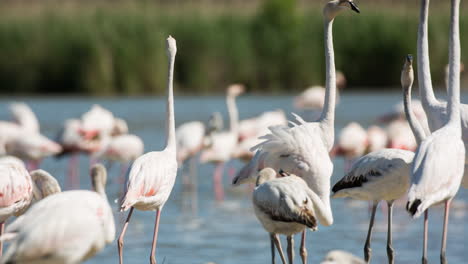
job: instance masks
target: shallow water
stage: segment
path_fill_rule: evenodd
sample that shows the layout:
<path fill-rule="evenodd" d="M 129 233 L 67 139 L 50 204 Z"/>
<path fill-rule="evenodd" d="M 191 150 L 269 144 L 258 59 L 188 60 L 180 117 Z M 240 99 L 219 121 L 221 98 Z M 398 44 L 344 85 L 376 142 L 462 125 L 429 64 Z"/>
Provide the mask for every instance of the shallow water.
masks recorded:
<path fill-rule="evenodd" d="M 232 167 L 239 169 L 242 163 L 235 161 L 226 165 L 224 183 L 226 194 L 225 201 L 221 203 L 214 201 L 211 178 L 213 165 L 198 165 L 198 198 L 182 189 L 182 172 L 179 172 L 176 185 L 162 213 L 157 252 L 158 263 L 172 264 L 183 263 L 270 263 L 269 238 L 254 216 L 247 187 L 231 187 L 227 171 Z M 66 98 L 14 98 L 28 103 L 37 114 L 41 124 L 41 131 L 46 135 L 53 138 L 66 118 L 78 117 L 94 103 L 98 103 L 109 109 L 117 116 L 127 120 L 131 132 L 143 138 L 145 145 L 145 151 L 161 149 L 164 143 L 165 98 Z M 361 256 L 368 225 L 369 213 L 367 203 L 342 199 L 332 200 L 335 223 L 330 227 L 319 227 L 318 232 L 308 233 L 307 242 L 310 263 L 318 263 L 330 249 L 344 249 Z M 389 110 L 401 97 L 399 93 L 352 93 L 341 96 L 336 112 L 336 132 L 352 120 L 367 126 L 373 122 L 377 116 Z M 422 219 L 412 220 L 404 210 L 404 202 L 399 202 L 394 211 L 394 246 L 396 253 L 396 263 L 419 263 L 421 256 L 422 232 Z M 147 263 L 149 258 L 155 213 L 135 211 L 125 238 L 124 259 L 126 263 Z M 448 236 L 447 256 L 450 263 L 465 263 L 468 256 L 466 249 L 468 198 L 468 191 L 460 190 L 453 205 Z M 219 111 L 227 118 L 224 97 L 180 97 L 176 98 L 176 124 L 194 120 L 206 121 L 211 112 Z M 292 110 L 292 96 L 241 96 L 238 101 L 240 119 L 248 118 L 259 114 L 264 111 L 280 108 L 289 114 Z M 429 228 L 429 263 L 439 262 L 439 252 L 442 232 L 443 210 L 440 206 L 430 211 Z M 373 263 L 386 263 L 386 205 L 377 214 L 372 244 L 373 252 Z M 67 159 L 57 160 L 49 157 L 40 167 L 49 171 L 65 186 Z M 118 198 L 121 185 L 118 180 L 120 169 L 117 163 L 111 167 L 108 188 L 108 195 L 113 207 L 118 208 L 113 201 Z M 119 262 L 115 242 L 97 256 L 87 262 L 104 264 Z M 80 155 L 81 188 L 89 188 L 88 158 Z M 343 160 L 336 158 L 332 184 L 343 176 Z M 0 101 L 0 119 L 8 119 L 7 104 L 12 100 L 3 97 Z M 115 212 L 118 235 L 126 214 Z M 196 213 L 191 212 L 190 205 L 194 200 L 198 201 L 198 209 Z M 296 248 L 296 264 L 301 262 Z M 300 242 L 300 237 L 296 237 L 296 247 Z M 461 99 L 468 99 L 467 94 Z"/>

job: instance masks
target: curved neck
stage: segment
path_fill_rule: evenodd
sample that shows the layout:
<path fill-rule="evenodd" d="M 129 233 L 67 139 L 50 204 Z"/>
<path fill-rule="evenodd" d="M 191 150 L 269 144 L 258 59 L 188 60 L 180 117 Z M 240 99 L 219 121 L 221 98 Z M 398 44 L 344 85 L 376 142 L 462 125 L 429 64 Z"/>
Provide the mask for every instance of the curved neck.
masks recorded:
<path fill-rule="evenodd" d="M 430 0 L 421 0 L 420 21 L 418 31 L 417 51 L 418 55 L 418 78 L 420 87 L 419 89 L 421 100 L 424 106 L 432 105 L 437 103 L 437 100 L 434 94 L 432 85 L 430 69 L 429 51 L 428 38 L 428 26 L 429 4 Z"/>
<path fill-rule="evenodd" d="M 236 96 L 227 94 L 226 100 L 228 112 L 230 123 L 230 131 L 234 133 L 237 133 L 238 131 L 238 110 L 236 104 Z"/>
<path fill-rule="evenodd" d="M 329 20 L 330 19 L 325 18 L 325 24 L 324 28 L 325 38 L 325 47 L 326 69 L 326 89 L 324 106 L 319 122 L 327 125 L 329 129 L 333 130 L 334 126 L 335 106 L 336 94 L 336 82 L 335 63 L 334 58 L 333 37 L 332 35 L 333 19 Z"/>
<path fill-rule="evenodd" d="M 426 135 L 419 121 L 412 110 L 411 101 L 411 96 L 412 84 L 411 84 L 407 87 L 403 87 L 404 91 L 404 108 L 406 117 L 409 124 L 414 135 L 418 145 L 424 140 Z"/>
<path fill-rule="evenodd" d="M 459 29 L 459 10 L 460 0 L 451 0 L 451 14 L 450 25 L 449 48 L 449 69 L 448 92 L 448 102 L 447 107 L 449 119 L 449 123 L 454 123 L 457 127 L 461 127 L 460 120 L 460 111 L 459 107 L 460 103 L 460 57 L 461 57 Z M 458 128 L 457 131 L 461 131 Z"/>
<path fill-rule="evenodd" d="M 175 54 L 169 57 L 168 79 L 167 90 L 167 104 L 166 119 L 167 117 L 166 126 L 166 135 L 167 139 L 166 144 L 166 149 L 176 151 L 175 126 L 174 108 L 173 91 L 173 80 L 174 68 Z"/>

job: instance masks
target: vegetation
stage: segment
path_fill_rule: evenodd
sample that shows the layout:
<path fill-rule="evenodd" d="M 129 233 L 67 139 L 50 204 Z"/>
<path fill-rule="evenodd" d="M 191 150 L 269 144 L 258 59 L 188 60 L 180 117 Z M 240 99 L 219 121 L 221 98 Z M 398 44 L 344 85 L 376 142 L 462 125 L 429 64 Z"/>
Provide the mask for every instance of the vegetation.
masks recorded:
<path fill-rule="evenodd" d="M 176 61 L 176 80 L 179 93 L 221 93 L 227 84 L 233 82 L 245 83 L 251 91 L 283 93 L 300 90 L 311 84 L 322 84 L 324 79 L 323 24 L 320 5 L 305 6 L 295 0 L 268 0 L 257 8 L 245 10 L 238 6 L 235 10 L 194 11 L 193 7 L 177 9 L 166 5 L 140 1 L 136 4 L 102 4 L 79 6 L 50 6 L 39 8 L 34 5 L 18 8 L 0 6 L 0 84 L 2 93 L 30 94 L 34 93 L 127 94 L 151 94 L 164 92 L 166 77 L 166 55 L 164 49 L 164 38 L 171 33 L 177 40 L 179 48 Z M 344 14 L 335 21 L 334 31 L 337 68 L 346 73 L 350 87 L 377 87 L 398 86 L 404 54 L 416 53 L 416 36 L 418 20 L 417 4 L 408 9 L 369 7 L 361 3 L 362 14 Z M 447 61 L 448 11 L 446 7 L 431 10 L 430 29 L 431 58 L 433 75 L 437 83 L 442 84 L 445 65 Z M 462 47 L 468 43 L 468 12 L 461 12 Z M 462 52 L 463 61 L 468 62 L 468 52 Z"/>

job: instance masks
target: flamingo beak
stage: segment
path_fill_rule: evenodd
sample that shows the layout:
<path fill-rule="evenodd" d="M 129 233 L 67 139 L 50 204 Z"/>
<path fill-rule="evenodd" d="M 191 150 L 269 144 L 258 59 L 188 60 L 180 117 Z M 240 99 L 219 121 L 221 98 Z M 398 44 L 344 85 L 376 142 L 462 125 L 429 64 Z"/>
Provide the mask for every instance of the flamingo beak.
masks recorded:
<path fill-rule="evenodd" d="M 349 2 L 351 9 L 357 13 L 360 13 L 360 11 L 356 4 L 352 1 L 349 1 Z"/>

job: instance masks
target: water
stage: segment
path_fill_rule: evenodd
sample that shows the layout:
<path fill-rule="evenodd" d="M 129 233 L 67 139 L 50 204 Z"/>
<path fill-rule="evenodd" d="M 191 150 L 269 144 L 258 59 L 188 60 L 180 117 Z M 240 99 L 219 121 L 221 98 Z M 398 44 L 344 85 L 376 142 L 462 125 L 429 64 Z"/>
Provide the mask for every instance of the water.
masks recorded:
<path fill-rule="evenodd" d="M 212 262 L 220 264 L 249 263 L 270 263 L 269 237 L 254 216 L 249 193 L 244 187 L 232 188 L 226 172 L 224 180 L 226 193 L 225 202 L 215 203 L 212 188 L 212 165 L 200 165 L 198 169 L 198 210 L 195 216 L 185 205 L 193 200 L 191 194 L 183 191 L 180 172 L 171 196 L 162 213 L 157 252 L 158 263 L 172 264 L 185 263 L 203 263 Z M 17 98 L 28 103 L 37 114 L 41 124 L 41 131 L 46 135 L 53 138 L 66 118 L 78 117 L 93 104 L 98 103 L 112 111 L 116 116 L 124 118 L 128 122 L 131 132 L 143 138 L 146 150 L 160 150 L 164 144 L 165 98 L 73 98 Z M 367 203 L 341 199 L 332 200 L 335 223 L 330 227 L 320 227 L 316 233 L 308 232 L 307 243 L 310 263 L 318 263 L 330 249 L 344 249 L 361 256 L 368 225 L 369 213 Z M 399 93 L 354 93 L 342 95 L 336 113 L 336 125 L 337 133 L 348 121 L 356 121 L 365 126 L 371 125 L 377 116 L 389 110 L 401 97 Z M 396 205 L 394 212 L 394 247 L 396 251 L 396 263 L 420 263 L 422 238 L 422 219 L 412 220 L 404 210 L 404 201 Z M 135 211 L 126 235 L 124 250 L 125 263 L 147 263 L 149 258 L 155 213 Z M 468 256 L 465 239 L 468 235 L 467 227 L 468 191 L 460 190 L 453 205 L 450 220 L 447 257 L 450 263 L 465 263 Z M 176 97 L 176 124 L 194 120 L 206 121 L 212 111 L 219 111 L 227 118 L 224 97 Z M 292 110 L 292 96 L 265 97 L 255 96 L 241 96 L 238 101 L 240 119 L 256 116 L 264 111 L 280 108 L 289 114 Z M 439 253 L 442 231 L 443 211 L 441 206 L 430 210 L 429 229 L 429 263 L 439 262 Z M 373 263 L 386 263 L 386 205 L 377 214 L 372 244 L 373 254 Z M 117 205 L 113 201 L 118 198 L 121 185 L 117 180 L 120 170 L 116 163 L 111 167 L 108 188 L 109 199 L 114 209 L 118 235 L 121 230 L 126 213 L 117 213 Z M 43 162 L 42 167 L 50 172 L 65 186 L 67 159 L 58 160 L 50 158 Z M 118 262 L 117 248 L 115 242 L 98 255 L 86 263 L 104 264 Z M 81 188 L 90 188 L 87 157 L 80 156 Z M 336 159 L 332 185 L 343 176 L 343 159 Z M 0 119 L 8 119 L 7 104 L 12 100 L 5 98 L 0 101 Z M 235 161 L 226 166 L 238 168 L 243 164 Z M 296 263 L 300 263 L 300 258 L 296 247 Z M 297 248 L 301 238 L 295 237 Z M 468 99 L 467 94 L 461 99 Z"/>

